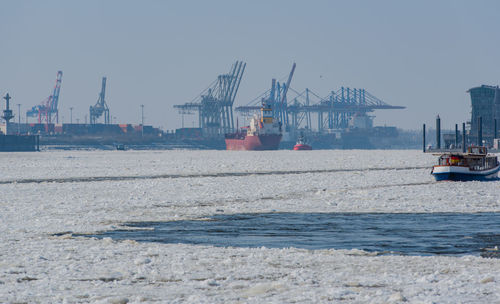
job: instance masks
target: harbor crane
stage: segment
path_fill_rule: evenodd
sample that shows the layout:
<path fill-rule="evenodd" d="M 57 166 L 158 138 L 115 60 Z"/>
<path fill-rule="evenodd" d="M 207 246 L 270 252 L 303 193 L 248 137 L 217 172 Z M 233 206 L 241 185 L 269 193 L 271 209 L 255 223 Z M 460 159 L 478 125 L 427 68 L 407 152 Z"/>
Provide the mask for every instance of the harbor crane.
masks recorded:
<path fill-rule="evenodd" d="M 90 107 L 89 111 L 90 113 L 89 118 L 90 116 L 90 124 L 96 124 L 98 119 L 104 114 L 104 123 L 109 125 L 110 121 L 110 117 L 109 108 L 105 101 L 106 79 L 108 78 L 104 77 L 103 76 L 102 81 L 101 91 L 100 93 L 97 101 L 95 105 Z"/>
<path fill-rule="evenodd" d="M 233 104 L 247 63 L 236 61 L 232 66 L 228 74 L 219 75 L 215 81 L 205 90 L 191 102 L 180 105 L 174 105 L 174 108 L 178 109 L 181 114 L 187 114 L 191 111 L 197 111 L 199 115 L 199 126 L 204 137 L 215 137 L 234 132 Z"/>
<path fill-rule="evenodd" d="M 236 107 L 235 111 L 247 116 L 256 111 L 261 107 L 257 104 L 257 99 L 268 94 L 270 102 L 274 101 L 275 117 L 280 120 L 287 131 L 294 132 L 301 128 L 313 130 L 313 120 L 317 121 L 317 131 L 320 133 L 328 132 L 328 130 L 336 130 L 348 128 L 349 121 L 356 116 L 361 117 L 376 110 L 399 109 L 406 108 L 402 106 L 393 106 L 386 103 L 373 95 L 364 89 L 342 87 L 336 91 L 332 91 L 328 96 L 322 97 L 307 88 L 303 92 L 298 92 L 289 86 L 289 82 L 284 85 L 276 84 L 274 79 L 272 88 L 251 101 L 245 106 Z M 289 104 L 286 100 L 286 93 L 289 90 L 296 94 Z M 290 80 L 293 73 L 293 68 L 288 79 Z M 281 97 L 275 97 L 276 94 L 281 94 Z"/>
<path fill-rule="evenodd" d="M 58 104 L 59 96 L 61 85 L 63 72 L 58 70 L 56 79 L 56 83 L 54 87 L 53 92 L 49 97 L 40 104 L 33 107 L 26 112 L 27 117 L 38 117 L 38 123 L 41 124 L 44 120 L 48 124 L 53 123 L 53 115 L 55 114 L 56 119 L 56 123 L 58 123 Z"/>
<path fill-rule="evenodd" d="M 312 130 L 311 114 L 316 115 L 317 128 L 318 132 L 322 133 L 329 129 L 346 129 L 350 120 L 356 116 L 361 117 L 376 110 L 403 109 L 406 107 L 389 105 L 364 89 L 342 87 L 335 91 L 331 91 L 328 96 L 322 97 L 307 88 L 300 94 L 298 91 L 293 104 L 289 106 L 288 110 L 291 114 L 292 118 L 292 129 L 299 128 L 300 121 L 305 120 L 305 127 Z M 317 101 L 311 102 L 312 97 Z"/>
<path fill-rule="evenodd" d="M 277 110 L 279 114 L 279 118 L 282 123 L 284 126 L 288 126 L 288 109 L 286 96 L 293 76 L 296 67 L 296 63 L 293 63 L 293 65 L 287 81 L 285 85 L 283 87 L 282 85 L 281 99 L 279 101 L 278 105 Z M 278 89 L 279 87 L 279 82 L 278 84 Z"/>
<path fill-rule="evenodd" d="M 289 123 L 288 118 L 288 110 L 289 108 L 287 100 L 287 95 L 294 73 L 296 67 L 296 63 L 293 63 L 292 68 L 288 76 L 287 82 L 283 83 L 277 82 L 276 79 L 272 79 L 271 89 L 262 94 L 258 97 L 252 101 L 246 106 L 240 106 L 235 109 L 238 112 L 244 113 L 247 117 L 251 113 L 260 110 L 260 105 L 254 102 L 264 95 L 263 100 L 272 105 L 274 118 L 281 122 L 283 126 L 287 127 Z"/>

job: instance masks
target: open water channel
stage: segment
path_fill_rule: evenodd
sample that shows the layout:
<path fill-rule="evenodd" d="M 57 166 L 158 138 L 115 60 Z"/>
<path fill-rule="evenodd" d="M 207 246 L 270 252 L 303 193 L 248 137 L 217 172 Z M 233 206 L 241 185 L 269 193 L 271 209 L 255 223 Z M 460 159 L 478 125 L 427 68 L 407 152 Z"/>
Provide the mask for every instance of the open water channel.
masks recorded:
<path fill-rule="evenodd" d="M 500 244 L 500 213 L 322 213 L 254 213 L 250 214 L 217 215 L 199 220 L 189 220 L 158 222 L 139 222 L 126 224 L 130 229 L 111 230 L 94 236 L 99 238 L 108 237 L 119 240 L 128 239 L 144 242 L 177 243 L 239 247 L 254 247 L 283 248 L 292 247 L 308 249 L 357 249 L 385 254 L 420 255 L 463 255 L 467 254 L 497 257 Z"/>

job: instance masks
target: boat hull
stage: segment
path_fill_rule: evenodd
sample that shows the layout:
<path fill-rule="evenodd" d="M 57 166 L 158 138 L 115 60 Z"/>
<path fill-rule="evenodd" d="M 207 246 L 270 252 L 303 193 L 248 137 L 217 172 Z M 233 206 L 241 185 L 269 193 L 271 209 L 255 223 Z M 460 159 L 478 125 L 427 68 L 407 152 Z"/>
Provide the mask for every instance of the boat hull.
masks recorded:
<path fill-rule="evenodd" d="M 493 180 L 498 178 L 498 173 L 500 169 L 500 164 L 495 167 L 490 169 L 478 171 L 471 171 L 468 167 L 452 166 L 434 166 L 431 173 L 437 181 L 447 180 L 456 181 L 472 181 L 476 180 L 480 181 L 489 180 Z"/>
<path fill-rule="evenodd" d="M 296 144 L 293 148 L 293 150 L 299 151 L 300 150 L 312 150 L 312 147 L 310 145 L 304 144 Z"/>
<path fill-rule="evenodd" d="M 251 136 L 251 135 L 239 137 L 231 138 L 231 135 L 226 136 L 225 143 L 226 141 L 226 150 L 247 150 L 251 151 L 260 150 L 278 150 L 279 146 L 282 136 L 281 134 L 264 134 L 260 135 Z"/>

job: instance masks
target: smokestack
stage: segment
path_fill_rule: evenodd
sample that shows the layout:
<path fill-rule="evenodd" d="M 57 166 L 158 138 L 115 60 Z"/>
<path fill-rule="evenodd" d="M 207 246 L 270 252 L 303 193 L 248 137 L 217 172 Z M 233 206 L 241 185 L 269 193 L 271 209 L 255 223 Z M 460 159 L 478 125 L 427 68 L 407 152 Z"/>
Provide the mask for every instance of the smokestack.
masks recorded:
<path fill-rule="evenodd" d="M 458 148 L 459 134 L 458 128 L 458 124 L 455 124 L 455 148 Z"/>

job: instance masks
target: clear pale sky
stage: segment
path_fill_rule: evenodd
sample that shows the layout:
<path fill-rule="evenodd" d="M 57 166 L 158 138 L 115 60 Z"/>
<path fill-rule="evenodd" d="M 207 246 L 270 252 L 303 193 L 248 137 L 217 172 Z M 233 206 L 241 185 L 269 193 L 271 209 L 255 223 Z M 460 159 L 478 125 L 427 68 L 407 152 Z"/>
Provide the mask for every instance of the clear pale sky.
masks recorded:
<path fill-rule="evenodd" d="M 323 96 L 340 87 L 364 88 L 389 104 L 407 106 L 406 110 L 376 111 L 375 125 L 392 125 L 407 129 L 420 129 L 423 122 L 433 123 L 436 114 L 440 114 L 444 128 L 452 128 L 454 124 L 470 119 L 470 99 L 465 90 L 481 84 L 500 85 L 500 1 L 295 1 L 289 0 L 255 1 L 152 1 L 95 0 L 77 1 L 17 1 L 0 0 L 0 95 L 10 92 L 17 115 L 17 103 L 22 103 L 21 112 L 50 96 L 58 69 L 64 71 L 60 99 L 60 116 L 69 122 L 69 108 L 74 106 L 73 117 L 82 123 L 90 105 L 94 105 L 99 94 L 102 76 L 107 76 L 107 101 L 113 117 L 120 123 L 140 123 L 140 104 L 145 104 L 145 123 L 168 129 L 181 127 L 181 118 L 172 106 L 192 100 L 220 74 L 227 73 L 235 60 L 244 60 L 247 66 L 235 104 L 244 105 L 270 87 L 271 77 L 281 79 L 288 74 L 293 62 L 298 64 L 291 86 L 300 92 L 307 87 Z M 186 126 L 191 126 L 197 117 L 186 117 Z"/>

